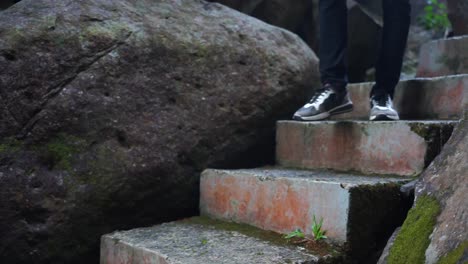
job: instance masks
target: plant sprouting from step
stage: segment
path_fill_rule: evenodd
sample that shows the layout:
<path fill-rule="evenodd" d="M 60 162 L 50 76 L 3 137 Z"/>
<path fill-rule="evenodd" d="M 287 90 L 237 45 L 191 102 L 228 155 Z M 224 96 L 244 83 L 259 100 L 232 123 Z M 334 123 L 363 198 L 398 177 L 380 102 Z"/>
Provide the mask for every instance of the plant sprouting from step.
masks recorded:
<path fill-rule="evenodd" d="M 293 238 L 305 238 L 305 234 L 299 229 L 297 229 L 293 231 L 284 236 L 285 239 L 289 240 Z"/>
<path fill-rule="evenodd" d="M 315 241 L 317 241 L 322 240 L 327 238 L 326 233 L 327 231 L 322 229 L 323 225 L 323 218 L 321 218 L 318 222 L 316 217 L 314 214 L 311 227 L 313 237 Z M 299 229 L 297 229 L 293 231 L 284 236 L 285 239 L 289 240 L 295 238 L 305 238 L 305 234 Z"/>
<path fill-rule="evenodd" d="M 322 229 L 323 222 L 323 218 L 322 217 L 318 223 L 314 214 L 312 224 L 312 233 L 314 237 L 314 240 L 317 241 L 328 238 L 327 237 L 326 234 L 327 231 Z"/>

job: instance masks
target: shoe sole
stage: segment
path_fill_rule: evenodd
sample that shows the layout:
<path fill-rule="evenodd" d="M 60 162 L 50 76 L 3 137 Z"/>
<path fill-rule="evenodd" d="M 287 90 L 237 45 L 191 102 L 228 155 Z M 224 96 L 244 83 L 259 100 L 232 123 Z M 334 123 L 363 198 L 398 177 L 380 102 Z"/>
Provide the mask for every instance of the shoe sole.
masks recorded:
<path fill-rule="evenodd" d="M 370 116 L 370 121 L 395 121 L 399 120 L 399 117 L 397 116 L 393 116 L 381 114 L 380 115 L 372 116 Z"/>
<path fill-rule="evenodd" d="M 293 119 L 297 121 L 318 121 L 323 120 L 331 116 L 346 113 L 353 111 L 353 107 L 354 109 L 352 102 L 348 104 L 339 106 L 327 112 L 322 113 L 318 115 L 312 116 L 303 117 L 299 116 L 293 116 Z"/>

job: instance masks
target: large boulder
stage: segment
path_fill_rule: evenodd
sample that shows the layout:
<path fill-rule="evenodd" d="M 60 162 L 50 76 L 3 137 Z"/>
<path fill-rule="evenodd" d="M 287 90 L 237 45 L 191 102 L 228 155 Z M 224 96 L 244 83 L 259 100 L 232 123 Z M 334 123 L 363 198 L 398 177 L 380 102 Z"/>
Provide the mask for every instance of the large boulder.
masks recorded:
<path fill-rule="evenodd" d="M 98 261 L 99 237 L 114 230 L 154 224 L 198 214 L 199 171 L 207 167 L 233 168 L 259 165 L 274 159 L 274 128 L 276 119 L 287 117 L 303 102 L 307 89 L 318 82 L 317 58 L 304 42 L 295 35 L 217 4 L 196 0 L 24 0 L 0 14 L 0 258 L 2 263 L 94 263 Z"/>
<path fill-rule="evenodd" d="M 447 0 L 448 10 L 448 15 L 451 22 L 454 33 L 457 36 L 464 35 L 468 34 L 468 0 Z"/>
<path fill-rule="evenodd" d="M 401 263 L 426 263 L 430 264 L 441 263 L 467 263 L 468 259 L 468 176 L 468 111 L 465 112 L 465 119 L 461 121 L 451 138 L 441 153 L 424 173 L 415 190 L 416 196 L 415 206 L 410 211 L 406 220 L 392 245 L 388 256 L 383 259 L 380 263 L 396 264 Z"/>

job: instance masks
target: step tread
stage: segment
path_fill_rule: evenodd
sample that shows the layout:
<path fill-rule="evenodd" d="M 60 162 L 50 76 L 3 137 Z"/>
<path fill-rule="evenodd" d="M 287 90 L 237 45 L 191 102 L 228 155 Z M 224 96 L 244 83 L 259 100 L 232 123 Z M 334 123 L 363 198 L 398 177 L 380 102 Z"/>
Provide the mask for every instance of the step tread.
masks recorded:
<path fill-rule="evenodd" d="M 145 228 L 140 228 L 127 231 L 119 231 L 103 236 L 101 246 L 101 263 L 148 263 L 142 261 L 158 259 L 162 262 L 149 262 L 152 263 L 168 263 L 172 264 L 193 263 L 227 263 L 316 263 L 325 257 L 314 254 L 309 250 L 290 244 L 279 234 L 258 229 L 250 226 L 224 222 L 203 217 L 196 217 L 188 219 Z M 330 253 L 339 254 L 330 246 L 330 252 L 324 255 L 330 257 Z"/>
<path fill-rule="evenodd" d="M 390 183 L 404 183 L 409 181 L 410 179 L 397 176 L 370 175 L 357 173 L 345 172 L 338 172 L 330 170 L 307 170 L 290 168 L 276 167 L 265 167 L 263 168 L 228 170 L 212 169 L 208 169 L 203 173 L 206 173 L 210 171 L 218 173 L 220 176 L 225 175 L 234 175 L 239 177 L 246 176 L 255 177 L 263 179 L 284 179 L 293 181 L 296 180 L 335 184 L 344 184 L 348 187 L 351 187 L 361 185 L 372 185 Z"/>

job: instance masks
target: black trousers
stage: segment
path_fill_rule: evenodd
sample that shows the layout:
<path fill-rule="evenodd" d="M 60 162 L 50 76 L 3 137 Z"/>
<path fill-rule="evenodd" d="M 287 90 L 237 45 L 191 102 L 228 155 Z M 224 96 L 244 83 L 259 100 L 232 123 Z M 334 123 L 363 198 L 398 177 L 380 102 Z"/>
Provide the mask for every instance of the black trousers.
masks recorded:
<path fill-rule="evenodd" d="M 383 20 L 384 24 L 383 28 L 381 45 L 376 63 L 376 84 L 371 94 L 388 94 L 393 97 L 395 87 L 399 80 L 401 72 L 403 59 L 407 41 L 410 23 L 410 14 L 411 8 L 408 0 L 383 0 Z M 347 11 L 346 0 L 319 0 L 319 7 L 320 31 L 320 53 L 319 51 L 321 79 L 323 83 L 329 82 L 339 84 L 343 87 L 347 84 Z M 359 52 L 367 52 L 364 50 Z"/>

